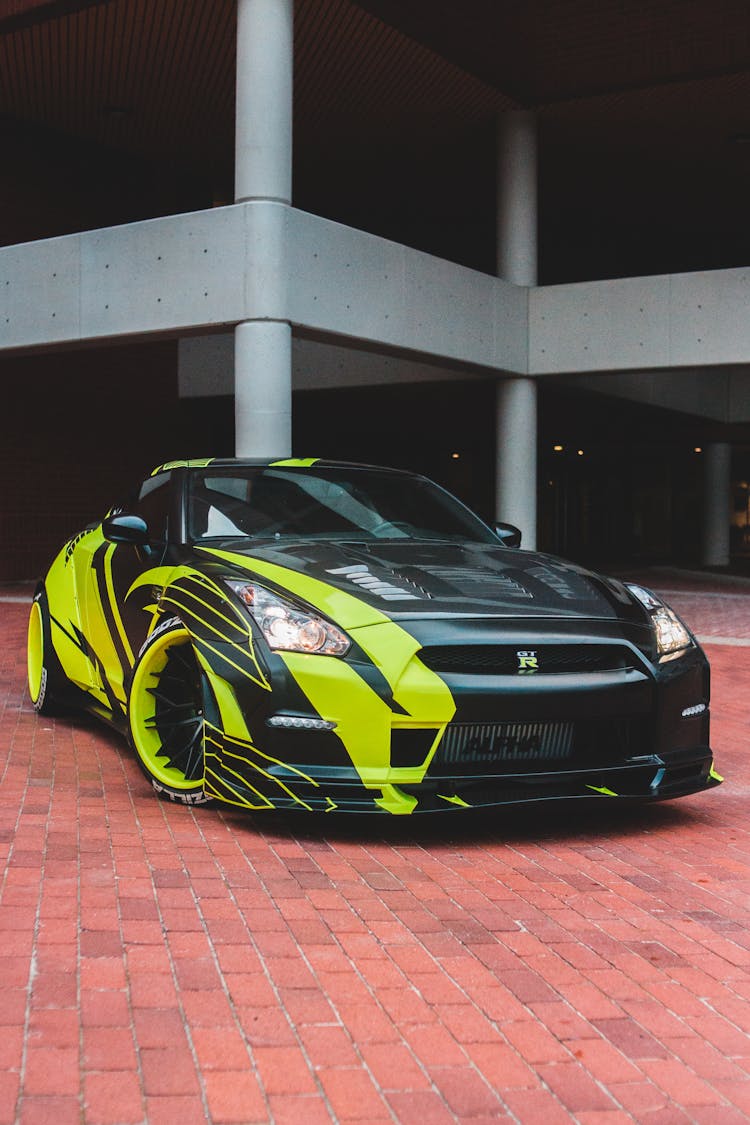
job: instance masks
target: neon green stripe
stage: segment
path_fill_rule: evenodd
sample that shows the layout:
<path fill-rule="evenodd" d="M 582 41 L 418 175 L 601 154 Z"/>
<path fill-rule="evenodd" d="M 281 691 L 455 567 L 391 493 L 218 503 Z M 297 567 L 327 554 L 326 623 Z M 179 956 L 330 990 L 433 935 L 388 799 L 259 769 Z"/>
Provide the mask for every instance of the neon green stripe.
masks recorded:
<path fill-rule="evenodd" d="M 320 458 L 316 458 L 296 459 L 293 458 L 271 462 L 270 467 L 299 467 L 303 468 L 310 467 L 320 461 Z"/>
<path fill-rule="evenodd" d="M 342 591 L 322 580 L 254 557 L 205 547 L 198 547 L 201 552 L 230 563 L 231 565 L 267 578 L 304 600 L 330 617 L 342 628 L 351 629 L 390 621 L 383 612 L 370 606 L 352 594 Z"/>
<path fill-rule="evenodd" d="M 400 791 L 397 786 L 389 785 L 383 785 L 382 790 L 383 796 L 375 799 L 374 803 L 381 807 L 389 813 L 399 815 L 409 814 L 413 811 L 417 804 L 417 798 Z"/>
<path fill-rule="evenodd" d="M 161 472 L 179 468 L 189 468 L 206 467 L 213 462 L 216 458 L 199 458 L 201 459 L 177 460 L 171 461 L 163 464 L 154 469 L 150 475 L 154 476 Z"/>
<path fill-rule="evenodd" d="M 209 674 L 212 670 L 201 655 L 200 649 L 202 648 L 212 653 L 234 669 L 264 690 L 271 691 L 271 686 L 265 678 L 259 678 L 251 674 L 249 670 L 236 662 L 231 660 L 224 654 L 220 652 L 209 643 L 202 638 L 194 636 L 193 640 L 196 647 L 196 651 L 202 665 Z"/>
<path fill-rule="evenodd" d="M 457 795 L 449 796 L 438 794 L 439 799 L 443 800 L 449 803 L 459 806 L 460 807 L 469 808 L 472 806 Z"/>
<path fill-rule="evenodd" d="M 334 657 L 312 657 L 304 654 L 279 652 L 280 656 L 318 714 L 336 723 L 336 733 L 342 740 L 363 782 L 376 785 L 384 780 L 390 766 L 390 732 L 392 713 L 390 708 L 364 681 L 354 667 Z"/>
<path fill-rule="evenodd" d="M 233 619 L 216 609 L 200 597 L 192 590 L 183 587 L 178 587 L 174 583 L 163 591 L 163 600 L 181 608 L 178 596 L 192 600 L 228 625 L 250 636 L 250 631 L 246 621 L 237 614 Z M 230 640 L 204 618 L 200 617 L 197 611 L 185 605 L 185 607 L 193 616 L 213 632 L 224 639 Z M 225 591 L 217 587 L 213 587 L 213 591 L 223 599 L 224 603 L 228 605 L 228 597 Z"/>
<path fill-rule="evenodd" d="M 112 559 L 115 548 L 113 543 L 105 553 L 104 564 L 105 579 L 110 606 L 122 644 L 131 667 L 134 663 L 134 655 L 123 623 L 114 589 L 114 584 L 112 576 Z"/>
<path fill-rule="evenodd" d="M 244 800 L 238 797 L 233 800 L 226 797 L 224 790 L 232 788 L 228 783 L 222 783 L 222 778 L 212 771 L 206 769 L 206 778 L 204 784 L 204 791 L 209 792 L 228 804 L 238 807 L 256 810 L 263 808 L 269 809 L 274 807 L 270 800 L 251 786 L 245 786 L 256 794 L 262 803 L 258 805 L 251 804 L 249 800 Z M 211 786 L 210 779 L 212 775 L 216 780 L 217 784 Z"/>
<path fill-rule="evenodd" d="M 309 812 L 311 807 L 306 801 L 302 801 L 302 799 L 278 778 L 266 772 L 249 759 L 240 757 L 238 754 L 232 754 L 227 757 L 234 757 L 250 766 L 257 773 L 271 781 L 276 785 L 294 801 Z M 255 788 L 245 776 L 234 769 L 229 768 L 225 763 L 226 753 L 222 760 L 223 772 L 231 775 L 251 789 L 254 793 L 258 792 Z M 269 799 L 273 806 L 273 801 Z"/>
<path fill-rule="evenodd" d="M 315 780 L 296 767 L 289 764 L 261 751 L 258 747 L 251 743 L 242 748 L 247 750 L 268 762 L 282 767 L 290 772 L 295 774 L 301 779 L 319 788 L 319 783 Z M 225 744 L 224 749 L 225 755 L 245 761 L 254 768 L 264 773 L 266 772 L 249 758 L 244 757 L 238 752 L 234 752 L 228 749 Z M 269 775 L 275 781 L 279 780 L 272 775 Z"/>
<path fill-rule="evenodd" d="M 231 687 L 226 680 L 215 674 L 199 652 L 199 661 L 208 678 L 218 706 L 221 717 L 221 727 L 224 734 L 248 743 L 252 744 L 252 739 L 236 697 Z"/>
<path fill-rule="evenodd" d="M 239 610 L 235 608 L 226 589 L 192 568 L 185 566 L 173 567 L 157 567 L 144 573 L 135 580 L 128 591 L 126 598 L 137 588 L 144 585 L 155 585 L 164 587 L 162 603 L 172 606 L 178 611 L 182 608 L 179 597 L 190 598 L 205 608 L 212 614 L 243 633 L 242 643 L 235 642 L 220 633 L 218 629 L 189 606 L 184 607 L 199 622 L 241 654 L 242 660 L 251 659 L 255 674 L 244 664 L 230 660 L 226 654 L 219 653 L 205 638 L 195 635 L 195 631 L 191 629 L 193 640 L 235 667 L 240 673 L 266 690 L 272 690 L 256 658 L 252 636 L 247 624 Z M 229 617 L 203 601 L 195 591 L 183 587 L 172 589 L 182 579 L 192 580 L 214 593 L 235 616 Z M 206 671 L 210 673 L 210 668 L 201 660 Z"/>
<path fill-rule="evenodd" d="M 387 681 L 395 700 L 407 715 L 396 718 L 398 726 L 433 727 L 436 732 L 433 753 L 439 741 L 439 735 L 455 713 L 455 703 L 445 682 L 417 658 L 420 645 L 406 630 L 378 610 L 345 591 L 341 591 L 319 579 L 255 558 L 208 548 L 200 548 L 208 554 L 269 579 L 327 615 L 350 632 Z M 319 715 L 336 723 L 336 730 L 364 784 L 375 789 L 398 781 L 417 783 L 423 778 L 427 765 L 404 771 L 390 771 L 390 736 L 394 715 L 391 709 L 361 677 L 354 666 L 336 658 L 278 651 L 281 658 Z M 382 798 L 389 811 L 410 811 L 410 801 L 392 793 Z"/>

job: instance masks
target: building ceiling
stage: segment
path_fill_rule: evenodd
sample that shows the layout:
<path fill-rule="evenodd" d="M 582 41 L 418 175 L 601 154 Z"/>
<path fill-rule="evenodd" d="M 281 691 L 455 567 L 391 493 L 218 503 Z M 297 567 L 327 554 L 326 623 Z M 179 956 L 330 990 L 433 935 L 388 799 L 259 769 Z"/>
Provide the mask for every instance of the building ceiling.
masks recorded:
<path fill-rule="evenodd" d="M 454 0 L 359 0 L 361 6 L 455 61 L 458 65 L 527 107 L 735 73 L 746 69 L 750 58 L 750 18 L 745 0 L 506 0 L 463 0 L 459 15 Z"/>
<path fill-rule="evenodd" d="M 542 250 L 548 281 L 745 264 L 750 256 L 746 214 L 750 179 L 750 7 L 743 0 L 461 0 L 297 0 L 295 19 L 295 142 L 297 203 L 363 225 L 382 233 L 413 242 L 460 259 L 461 215 L 491 207 L 494 187 L 479 191 L 478 178 L 493 174 L 487 154 L 497 113 L 519 106 L 537 109 L 540 121 Z M 0 0 L 0 130 L 37 129 L 207 178 L 215 201 L 232 197 L 235 0 L 65 0 Z M 422 212 L 432 210 L 432 221 L 457 225 L 453 248 L 418 232 Z M 484 265 L 467 251 L 466 264 Z"/>

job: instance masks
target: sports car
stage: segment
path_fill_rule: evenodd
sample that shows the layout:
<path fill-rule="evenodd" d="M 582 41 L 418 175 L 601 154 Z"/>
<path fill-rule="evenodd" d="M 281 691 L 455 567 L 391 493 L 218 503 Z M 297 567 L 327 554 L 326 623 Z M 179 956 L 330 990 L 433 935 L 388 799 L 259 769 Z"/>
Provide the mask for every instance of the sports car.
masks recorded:
<path fill-rule="evenodd" d="M 651 800 L 678 797 L 719 784 L 709 744 L 709 665 L 695 638 L 670 608 L 651 592 L 547 555 L 520 550 L 520 533 L 508 524 L 492 528 L 440 487 L 419 474 L 315 459 L 264 462 L 208 459 L 170 462 L 155 470 L 129 501 L 67 541 L 36 591 L 28 626 L 29 695 L 37 712 L 84 707 L 123 731 L 157 794 L 190 806 L 214 799 L 248 809 L 343 810 L 403 814 L 564 798 Z"/>

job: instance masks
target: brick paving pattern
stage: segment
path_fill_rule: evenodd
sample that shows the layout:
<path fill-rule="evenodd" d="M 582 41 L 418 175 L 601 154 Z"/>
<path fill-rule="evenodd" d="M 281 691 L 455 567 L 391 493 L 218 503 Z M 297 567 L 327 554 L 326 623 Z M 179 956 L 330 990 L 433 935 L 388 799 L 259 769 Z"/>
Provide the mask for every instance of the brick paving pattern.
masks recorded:
<path fill-rule="evenodd" d="M 0 845 L 3 855 L 0 907 L 0 1125 L 191 1125 L 201 1123 L 284 1125 L 446 1125 L 450 1123 L 734 1125 L 750 1120 L 750 760 L 747 752 L 750 649 L 746 644 L 708 643 L 714 674 L 713 742 L 726 784 L 716 791 L 667 804 L 624 810 L 609 803 L 442 819 L 352 820 L 241 814 L 215 807 L 187 810 L 157 801 L 120 739 L 87 719 L 45 719 L 35 716 L 24 690 L 27 590 L 0 590 Z M 731 587 L 657 574 L 696 631 L 727 641 L 750 638 L 750 587 Z"/>

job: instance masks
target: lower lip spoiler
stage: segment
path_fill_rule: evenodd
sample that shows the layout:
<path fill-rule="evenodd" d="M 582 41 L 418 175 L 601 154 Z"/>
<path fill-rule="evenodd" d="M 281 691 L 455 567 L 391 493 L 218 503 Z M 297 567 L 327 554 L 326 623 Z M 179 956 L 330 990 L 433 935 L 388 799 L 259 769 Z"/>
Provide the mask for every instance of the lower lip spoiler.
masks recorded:
<path fill-rule="evenodd" d="M 670 799 L 713 788 L 722 781 L 715 772 L 710 748 L 703 747 L 661 755 L 642 756 L 614 766 L 585 769 L 462 775 L 432 777 L 428 774 L 418 785 L 399 784 L 391 770 L 380 788 L 364 788 L 355 770 L 344 767 L 318 767 L 302 764 L 297 767 L 318 783 L 303 795 L 310 807 L 328 811 L 332 806 L 342 812 L 381 812 L 385 802 L 391 812 L 443 812 L 457 808 L 484 808 L 553 800 L 569 800 L 613 798 L 643 802 Z M 282 778 L 292 771 L 279 764 L 269 770 Z"/>

